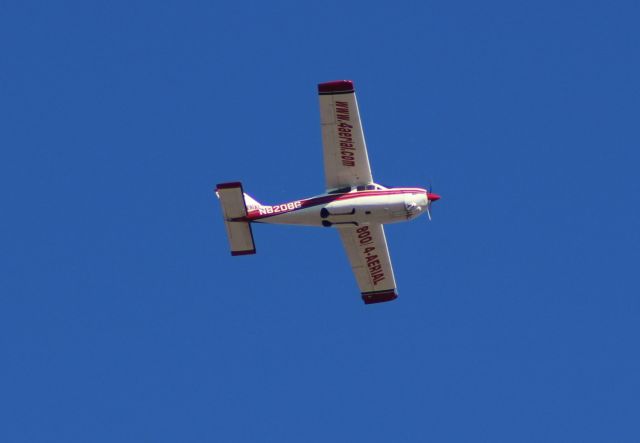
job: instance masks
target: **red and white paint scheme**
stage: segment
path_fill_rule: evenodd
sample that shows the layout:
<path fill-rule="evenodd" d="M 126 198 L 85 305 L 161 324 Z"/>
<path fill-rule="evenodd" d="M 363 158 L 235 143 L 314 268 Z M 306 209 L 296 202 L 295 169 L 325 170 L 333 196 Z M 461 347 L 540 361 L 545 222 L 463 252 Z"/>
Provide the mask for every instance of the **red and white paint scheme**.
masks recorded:
<path fill-rule="evenodd" d="M 336 228 L 344 245 L 363 298 L 366 304 L 390 301 L 397 298 L 397 289 L 384 231 L 383 224 L 393 223 L 410 220 L 426 213 L 430 216 L 430 204 L 441 197 L 422 188 L 405 187 L 389 188 L 374 183 L 371 172 L 353 84 L 349 79 L 318 84 L 323 145 L 326 192 L 320 195 L 275 205 L 263 205 L 245 193 L 240 182 L 217 184 L 216 194 L 220 200 L 232 255 L 254 254 L 256 250 L 251 229 L 251 223 L 304 225 Z"/>

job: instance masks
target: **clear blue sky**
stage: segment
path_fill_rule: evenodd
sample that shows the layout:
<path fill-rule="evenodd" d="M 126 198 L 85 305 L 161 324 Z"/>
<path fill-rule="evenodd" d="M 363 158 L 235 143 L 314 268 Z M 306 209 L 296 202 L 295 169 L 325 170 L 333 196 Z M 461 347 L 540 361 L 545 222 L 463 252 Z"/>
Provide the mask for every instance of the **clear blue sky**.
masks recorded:
<path fill-rule="evenodd" d="M 7 1 L 0 4 L 0 252 L 0 442 L 640 442 L 640 196 L 638 169 L 640 162 L 640 6 L 634 1 L 461 1 L 438 2 L 162 1 Z M 324 191 L 316 83 L 351 78 L 356 86 L 375 180 L 385 184 L 423 186 L 431 182 L 443 199 L 434 205 L 434 219 L 389 226 L 387 234 L 401 297 L 393 303 L 364 306 L 336 232 L 310 228 L 255 226 L 258 255 L 231 258 L 217 200 L 212 191 L 217 182 L 240 180 L 257 200 L 274 204 Z"/>

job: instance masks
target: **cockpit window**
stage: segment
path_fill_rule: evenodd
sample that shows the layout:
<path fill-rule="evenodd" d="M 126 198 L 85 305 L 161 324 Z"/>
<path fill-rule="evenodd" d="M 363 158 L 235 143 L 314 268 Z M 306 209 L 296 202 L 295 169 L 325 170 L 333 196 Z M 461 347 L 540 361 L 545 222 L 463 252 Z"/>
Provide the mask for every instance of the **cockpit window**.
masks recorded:
<path fill-rule="evenodd" d="M 376 190 L 382 190 L 389 189 L 381 185 L 377 184 L 373 184 L 363 185 L 359 185 L 350 189 L 353 193 L 355 191 Z M 348 192 L 349 188 L 342 188 L 344 189 L 335 190 L 329 193 Z M 348 191 L 343 190 L 345 189 Z"/>
<path fill-rule="evenodd" d="M 376 184 L 369 184 L 367 185 L 360 185 L 352 189 L 356 191 L 375 190 L 381 190 L 388 189 L 383 186 Z"/>

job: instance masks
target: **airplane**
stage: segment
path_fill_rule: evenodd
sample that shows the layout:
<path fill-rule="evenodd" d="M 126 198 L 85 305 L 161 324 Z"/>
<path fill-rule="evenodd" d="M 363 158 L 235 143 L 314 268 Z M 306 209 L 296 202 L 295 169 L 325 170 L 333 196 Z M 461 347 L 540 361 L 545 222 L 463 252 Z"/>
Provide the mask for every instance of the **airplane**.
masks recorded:
<path fill-rule="evenodd" d="M 263 205 L 245 193 L 240 182 L 219 183 L 216 187 L 215 192 L 220 201 L 232 256 L 255 254 L 256 250 L 251 227 L 253 223 L 300 225 L 335 228 L 339 233 L 365 304 L 387 302 L 397 299 L 397 289 L 383 225 L 411 220 L 425 213 L 431 220 L 430 205 L 441 197 L 427 189 L 415 187 L 400 187 L 388 188 L 373 181 L 353 83 L 349 80 L 338 80 L 318 84 L 322 135 L 326 192 L 320 195 L 274 205 Z"/>

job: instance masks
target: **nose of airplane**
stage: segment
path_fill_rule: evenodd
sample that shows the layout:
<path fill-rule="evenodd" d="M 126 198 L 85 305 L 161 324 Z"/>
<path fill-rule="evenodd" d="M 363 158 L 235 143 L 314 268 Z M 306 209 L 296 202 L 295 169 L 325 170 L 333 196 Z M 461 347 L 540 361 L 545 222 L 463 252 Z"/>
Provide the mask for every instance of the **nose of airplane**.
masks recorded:
<path fill-rule="evenodd" d="M 436 201 L 440 199 L 440 196 L 438 194 L 432 193 L 427 193 L 427 197 L 429 201 Z"/>

